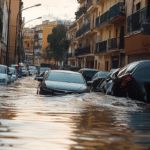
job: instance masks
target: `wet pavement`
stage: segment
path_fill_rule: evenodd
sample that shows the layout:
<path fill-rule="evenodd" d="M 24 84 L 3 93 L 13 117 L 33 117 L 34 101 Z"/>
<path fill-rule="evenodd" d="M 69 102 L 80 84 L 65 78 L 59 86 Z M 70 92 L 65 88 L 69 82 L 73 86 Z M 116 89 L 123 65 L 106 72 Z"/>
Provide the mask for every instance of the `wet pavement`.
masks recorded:
<path fill-rule="evenodd" d="M 127 98 L 119 98 L 105 95 L 101 93 L 71 94 L 72 95 L 45 96 L 36 94 L 38 82 L 34 80 L 34 77 L 24 77 L 7 87 L 1 87 L 0 94 L 0 150 L 150 150 L 150 105 L 145 103 Z"/>

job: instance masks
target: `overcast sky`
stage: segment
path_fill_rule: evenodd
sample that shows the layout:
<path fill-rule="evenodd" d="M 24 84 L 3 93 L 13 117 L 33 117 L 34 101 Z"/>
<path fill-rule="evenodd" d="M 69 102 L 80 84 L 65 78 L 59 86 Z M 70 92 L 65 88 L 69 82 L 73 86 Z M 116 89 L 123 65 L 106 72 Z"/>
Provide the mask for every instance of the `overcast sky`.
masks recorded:
<path fill-rule="evenodd" d="M 79 5 L 77 2 L 77 0 L 22 0 L 24 4 L 23 3 L 23 8 L 26 8 L 34 5 L 37 4 L 41 3 L 41 6 L 32 8 L 30 9 L 25 10 L 22 12 L 22 16 L 25 17 L 25 23 L 29 21 L 30 20 L 40 17 L 42 17 L 42 19 L 35 20 L 30 22 L 25 25 L 25 27 L 34 27 L 34 26 L 42 23 L 42 21 L 46 20 L 53 21 L 57 19 L 68 20 L 74 21 L 75 19 L 75 12 L 76 12 Z"/>

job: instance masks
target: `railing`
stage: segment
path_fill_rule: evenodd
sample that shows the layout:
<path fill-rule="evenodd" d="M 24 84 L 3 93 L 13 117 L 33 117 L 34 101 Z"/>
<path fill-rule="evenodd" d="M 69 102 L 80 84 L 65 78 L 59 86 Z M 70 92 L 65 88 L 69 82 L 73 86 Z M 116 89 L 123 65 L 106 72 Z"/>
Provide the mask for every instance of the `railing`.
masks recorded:
<path fill-rule="evenodd" d="M 99 27 L 105 24 L 111 20 L 112 20 L 118 17 L 119 15 L 123 16 L 127 15 L 125 14 L 125 10 L 123 8 L 124 5 L 123 2 L 120 2 L 118 3 L 110 8 L 110 9 L 100 16 L 96 18 L 96 27 Z M 100 22 L 99 20 L 100 18 Z"/>
<path fill-rule="evenodd" d="M 108 51 L 115 49 L 119 48 L 118 47 L 117 40 L 118 38 L 117 37 L 115 38 L 108 39 Z"/>
<path fill-rule="evenodd" d="M 113 38 L 103 41 L 102 41 L 98 43 L 96 43 L 96 45 L 95 54 L 104 53 L 105 53 L 112 50 L 118 50 L 116 49 L 120 50 L 118 49 L 124 49 L 124 45 L 121 45 L 120 40 L 120 38 L 116 37 L 117 38 Z"/>
<path fill-rule="evenodd" d="M 101 41 L 103 42 L 96 43 L 96 47 L 95 54 L 102 53 L 106 53 L 107 51 L 107 40 L 105 41 Z"/>
<path fill-rule="evenodd" d="M 88 31 L 90 30 L 90 22 L 88 23 L 87 24 L 82 26 L 76 33 L 76 38 L 77 38 L 84 34 Z"/>
<path fill-rule="evenodd" d="M 79 9 L 75 14 L 76 16 L 76 20 L 80 18 L 87 10 L 87 7 L 85 6 L 80 8 Z"/>
<path fill-rule="evenodd" d="M 70 27 L 69 25 L 69 30 L 70 30 L 76 27 L 77 25 L 77 23 L 72 24 Z"/>
<path fill-rule="evenodd" d="M 96 4 L 96 0 L 89 0 L 87 4 L 87 11 L 92 5 Z"/>
<path fill-rule="evenodd" d="M 90 46 L 84 46 L 86 47 L 79 48 L 75 50 L 75 56 L 83 55 L 90 54 Z"/>
<path fill-rule="evenodd" d="M 141 29 L 142 23 L 147 17 L 147 6 L 143 8 L 134 13 L 127 17 L 127 32 L 129 32 L 136 31 Z"/>

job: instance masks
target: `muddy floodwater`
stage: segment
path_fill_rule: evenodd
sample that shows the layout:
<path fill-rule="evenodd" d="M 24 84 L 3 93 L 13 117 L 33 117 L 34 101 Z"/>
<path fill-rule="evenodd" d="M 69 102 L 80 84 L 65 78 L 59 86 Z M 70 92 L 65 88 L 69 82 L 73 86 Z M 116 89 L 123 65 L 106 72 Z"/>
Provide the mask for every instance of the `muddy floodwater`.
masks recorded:
<path fill-rule="evenodd" d="M 0 150 L 150 150 L 150 105 L 145 103 L 127 98 L 120 98 L 106 95 L 99 93 L 74 94 L 70 95 L 45 96 L 36 94 L 38 83 L 33 77 L 24 77 L 7 87 L 0 87 Z"/>

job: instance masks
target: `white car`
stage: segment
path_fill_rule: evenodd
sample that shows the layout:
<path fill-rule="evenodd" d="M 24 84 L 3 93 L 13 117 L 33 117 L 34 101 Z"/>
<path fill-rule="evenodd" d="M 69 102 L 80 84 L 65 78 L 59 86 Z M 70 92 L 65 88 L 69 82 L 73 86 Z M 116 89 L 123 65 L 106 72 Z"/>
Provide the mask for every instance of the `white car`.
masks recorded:
<path fill-rule="evenodd" d="M 14 68 L 9 67 L 9 71 L 12 75 L 11 78 L 11 82 L 13 82 L 17 80 L 18 79 L 18 75 L 16 69 Z"/>
<path fill-rule="evenodd" d="M 26 67 L 23 67 L 22 70 L 22 76 L 29 76 L 29 72 Z"/>
<path fill-rule="evenodd" d="M 11 73 L 9 73 L 9 68 L 6 66 L 5 65 L 0 65 L 0 85 L 6 85 L 6 86 L 11 83 Z M 8 73 L 9 73 L 9 74 Z"/>
<path fill-rule="evenodd" d="M 29 75 L 33 75 L 36 74 L 36 67 L 34 66 L 29 66 Z"/>

